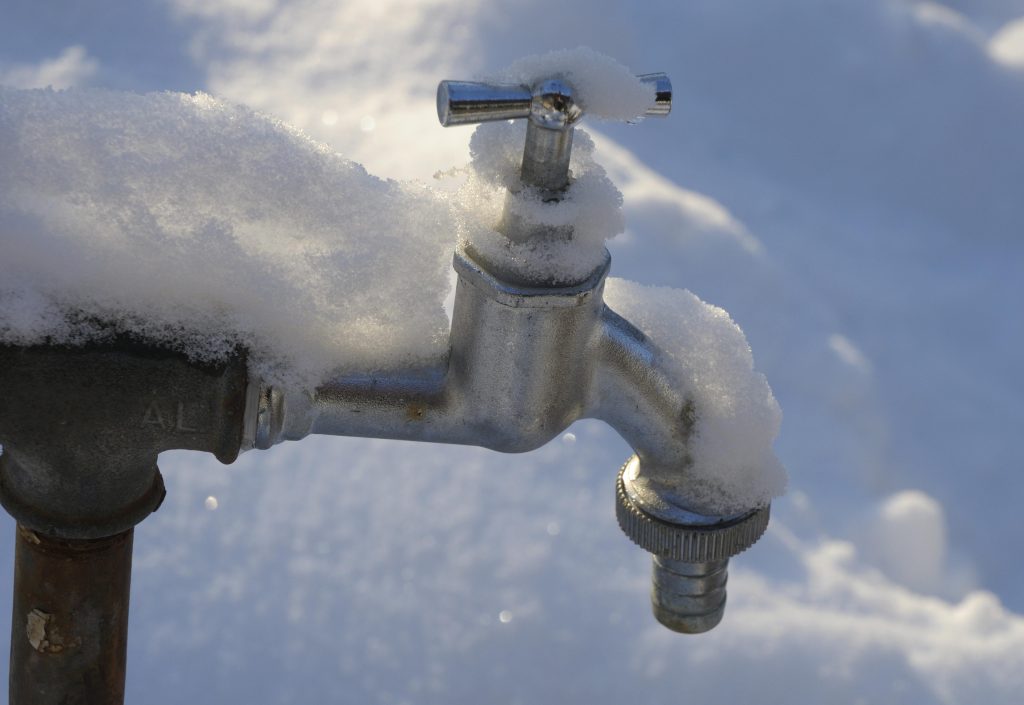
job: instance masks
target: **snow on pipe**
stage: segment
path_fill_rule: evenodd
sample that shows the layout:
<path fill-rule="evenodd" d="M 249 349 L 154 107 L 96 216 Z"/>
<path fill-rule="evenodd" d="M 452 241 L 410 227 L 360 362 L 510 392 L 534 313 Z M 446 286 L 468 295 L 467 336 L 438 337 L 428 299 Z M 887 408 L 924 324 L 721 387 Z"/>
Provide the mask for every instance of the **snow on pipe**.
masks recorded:
<path fill-rule="evenodd" d="M 768 526 L 768 498 L 762 485 L 727 495 L 692 472 L 695 422 L 706 412 L 677 363 L 644 333 L 604 304 L 604 288 L 611 256 L 602 248 L 603 260 L 582 279 L 549 285 L 524 280 L 515 269 L 463 242 L 453 261 L 458 276 L 448 356 L 433 367 L 389 373 L 342 375 L 319 387 L 314 394 L 254 385 L 248 412 L 249 441 L 257 449 L 316 433 L 477 445 L 505 452 L 524 452 L 542 446 L 579 418 L 600 418 L 615 428 L 636 451 L 617 477 L 617 515 L 621 527 L 635 543 L 655 554 L 652 603 L 657 620 L 676 632 L 697 633 L 712 629 L 724 614 L 727 559 L 751 546 Z M 523 86 L 445 81 L 438 88 L 438 117 L 443 125 L 528 117 L 519 188 L 540 190 L 545 204 L 571 189 L 569 168 L 573 126 L 584 115 L 574 87 L 565 78 L 546 78 Z M 572 227 L 531 227 L 529 220 L 508 218 L 518 190 L 510 187 L 506 202 L 503 234 L 511 241 L 573 238 Z M 671 88 L 666 76 L 657 74 L 636 81 L 654 89 L 654 105 L 644 113 L 663 116 L 670 110 Z"/>

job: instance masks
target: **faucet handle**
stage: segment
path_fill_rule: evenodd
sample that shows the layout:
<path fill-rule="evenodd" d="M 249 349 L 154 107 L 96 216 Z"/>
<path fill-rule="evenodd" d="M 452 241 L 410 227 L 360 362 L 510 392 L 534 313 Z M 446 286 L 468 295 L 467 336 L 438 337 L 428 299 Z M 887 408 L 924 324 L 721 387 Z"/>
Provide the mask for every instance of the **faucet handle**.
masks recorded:
<path fill-rule="evenodd" d="M 437 93 L 437 112 L 440 123 L 443 127 L 529 117 L 533 95 L 529 86 L 493 84 L 488 83 L 444 80 L 439 83 Z"/>
<path fill-rule="evenodd" d="M 583 109 L 576 100 L 575 89 L 563 78 L 549 78 L 529 86 L 443 80 L 439 83 L 437 94 L 437 110 L 440 123 L 445 126 L 524 118 L 529 119 L 521 171 L 523 183 L 542 189 L 550 195 L 549 200 L 557 200 L 569 183 L 569 165 L 572 143 L 572 128 L 583 116 Z M 655 100 L 645 112 L 647 116 L 664 117 L 671 111 L 672 89 L 668 76 L 662 72 L 637 76 L 641 81 L 654 87 Z"/>
<path fill-rule="evenodd" d="M 547 127 L 569 127 L 582 117 L 582 109 L 574 100 L 572 87 L 561 79 L 551 79 L 538 82 L 535 86 L 446 80 L 439 82 L 437 94 L 437 114 L 442 127 L 523 118 L 543 119 Z M 671 112 L 672 86 L 668 76 L 662 72 L 637 76 L 643 83 L 654 86 L 655 100 L 645 113 L 647 117 L 665 117 Z M 561 119 L 552 120 L 551 112 L 562 115 Z"/>
<path fill-rule="evenodd" d="M 654 117 L 666 117 L 670 114 L 672 105 L 672 84 L 667 74 L 658 71 L 658 73 L 644 74 L 637 77 L 641 82 L 649 85 L 653 85 L 655 93 L 655 98 L 654 103 L 645 111 L 645 116 Z"/>

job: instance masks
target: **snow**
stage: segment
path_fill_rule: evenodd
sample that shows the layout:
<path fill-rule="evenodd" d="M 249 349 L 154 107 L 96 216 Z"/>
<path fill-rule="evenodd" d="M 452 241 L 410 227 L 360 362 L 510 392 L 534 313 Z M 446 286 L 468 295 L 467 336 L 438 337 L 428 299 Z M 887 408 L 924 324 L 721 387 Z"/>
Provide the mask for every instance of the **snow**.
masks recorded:
<path fill-rule="evenodd" d="M 447 326 L 442 301 L 447 291 L 453 221 L 445 204 L 421 186 L 385 181 L 277 121 L 200 93 L 193 96 L 170 93 L 140 95 L 91 89 L 20 91 L 0 88 L 0 162 L 19 165 L 0 175 L 0 343 L 33 344 L 47 341 L 75 344 L 117 332 L 112 327 L 178 348 L 201 360 L 218 359 L 242 344 L 252 352 L 252 371 L 270 381 L 309 389 L 338 368 L 367 372 L 384 368 L 426 365 L 444 354 Z"/>
<path fill-rule="evenodd" d="M 536 189 L 523 187 L 519 175 L 526 129 L 525 121 L 481 124 L 473 133 L 470 144 L 472 159 L 468 177 L 457 193 L 454 202 L 459 222 L 459 240 L 488 262 L 528 283 L 543 285 L 571 284 L 583 280 L 603 263 L 606 241 L 623 231 L 624 224 L 621 210 L 622 196 L 593 157 L 594 144 L 585 131 L 576 127 L 570 166 L 573 182 L 560 202 L 545 202 L 543 194 Z M 519 228 L 534 233 L 523 241 L 510 241 L 501 227 L 503 215 L 507 212 Z M 570 239 L 564 233 L 569 226 L 573 232 Z"/>
<path fill-rule="evenodd" d="M 612 277 L 606 281 L 606 303 L 642 331 L 664 352 L 676 379 L 685 380 L 698 413 L 692 443 L 693 466 L 688 473 L 693 482 L 693 506 L 706 513 L 727 515 L 765 504 L 785 491 L 786 473 L 771 449 L 782 422 L 782 413 L 763 374 L 754 371 L 752 353 L 741 330 L 723 309 L 707 304 L 688 291 L 664 287 L 649 287 Z"/>
<path fill-rule="evenodd" d="M 989 50 L 993 58 L 1011 68 L 1024 68 L 1024 17 L 1006 24 L 989 41 Z"/>
<path fill-rule="evenodd" d="M 622 232 L 624 225 L 621 213 L 622 196 L 593 156 L 594 142 L 583 129 L 575 128 L 570 169 L 572 182 L 561 200 L 551 203 L 546 194 L 522 184 L 519 174 L 526 134 L 526 121 L 480 124 L 470 140 L 471 167 L 467 181 L 459 191 L 455 204 L 460 213 L 460 242 L 518 280 L 538 285 L 569 284 L 581 281 L 603 262 L 606 241 Z M 545 79 L 562 78 L 575 88 L 577 101 L 587 114 L 608 120 L 627 121 L 637 119 L 654 103 L 654 89 L 617 61 L 585 46 L 521 58 L 502 71 L 483 78 L 488 82 L 533 85 Z M 511 229 L 533 233 L 528 239 L 510 238 L 504 216 L 515 224 Z"/>
<path fill-rule="evenodd" d="M 629 121 L 640 117 L 654 104 L 654 87 L 639 80 L 636 74 L 613 58 L 600 53 L 588 47 L 579 47 L 575 49 L 558 50 L 518 59 L 505 69 L 484 79 L 491 82 L 516 84 L 532 86 L 546 79 L 562 78 L 574 88 L 576 101 L 587 115 L 610 120 Z"/>
<path fill-rule="evenodd" d="M 630 450 L 609 430 L 593 422 L 574 425 L 575 443 L 557 442 L 528 455 L 506 456 L 476 449 L 319 438 L 246 455 L 230 468 L 186 452 L 161 457 L 168 501 L 136 531 L 128 700 L 151 703 L 200 702 L 366 702 L 675 702 L 681 699 L 801 703 L 1018 703 L 1024 683 L 1024 567 L 1013 556 L 1021 542 L 1019 430 L 1024 422 L 1024 388 L 1020 372 L 1024 155 L 1024 74 L 989 51 L 999 32 L 1024 18 L 1016 0 L 949 0 L 943 22 L 911 0 L 648 3 L 522 3 L 511 6 L 446 2 L 181 1 L 130 4 L 106 15 L 84 5 L 53 16 L 13 7 L 0 25 L 2 65 L 39 67 L 72 46 L 83 46 L 99 67 L 79 81 L 143 90 L 204 90 L 279 117 L 381 176 L 422 179 L 468 161 L 469 131 L 434 127 L 434 89 L 441 78 L 466 79 L 508 65 L 516 56 L 585 43 L 641 71 L 667 71 L 677 97 L 671 118 L 631 127 L 589 124 L 597 158 L 624 196 L 625 233 L 609 242 L 616 277 L 684 289 L 728 310 L 747 337 L 786 414 L 776 452 L 791 474 L 789 494 L 773 503 L 773 524 L 761 542 L 731 563 L 729 607 L 723 624 L 708 635 L 684 639 L 659 628 L 648 615 L 649 558 L 622 537 L 612 518 L 612 476 Z M 917 543 L 886 556 L 867 529 L 891 498 L 909 492 L 929 497 L 942 514 L 896 505 L 928 552 L 922 585 L 891 567 Z M 0 604 L 9 599 L 9 578 L 0 579 Z M 220 500 L 216 512 L 202 509 L 209 495 Z"/>
<path fill-rule="evenodd" d="M 909 490 L 894 494 L 884 499 L 866 524 L 869 535 L 865 542 L 865 553 L 870 557 L 874 557 L 884 572 L 896 582 L 923 593 L 942 594 L 946 593 L 947 529 L 943 508 L 935 499 L 920 491 Z"/>

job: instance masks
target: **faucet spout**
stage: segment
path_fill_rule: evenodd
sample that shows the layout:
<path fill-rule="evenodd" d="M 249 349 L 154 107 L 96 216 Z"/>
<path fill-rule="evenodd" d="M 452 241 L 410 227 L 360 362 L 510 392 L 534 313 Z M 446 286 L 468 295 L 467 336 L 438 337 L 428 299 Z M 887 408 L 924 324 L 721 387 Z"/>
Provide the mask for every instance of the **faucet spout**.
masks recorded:
<path fill-rule="evenodd" d="M 682 383 L 667 372 L 668 366 L 662 364 L 660 351 L 653 342 L 631 323 L 605 305 L 600 317 L 600 335 L 596 354 L 594 375 L 590 393 L 590 415 L 609 424 L 629 443 L 644 466 L 670 469 L 667 480 L 662 478 L 665 491 L 678 482 L 680 468 L 685 468 L 690 462 L 688 444 L 695 422 L 694 404 Z"/>
<path fill-rule="evenodd" d="M 756 508 L 727 517 L 705 512 L 694 498 L 692 481 L 687 470 L 692 465 L 691 442 L 699 411 L 684 382 L 669 372 L 673 367 L 664 363 L 662 350 L 631 323 L 605 305 L 601 317 L 601 332 L 591 393 L 591 416 L 607 421 L 631 446 L 636 454 L 622 467 L 617 482 L 617 517 L 621 528 L 633 541 L 653 554 L 651 606 L 656 620 L 675 632 L 696 634 L 711 630 L 721 621 L 725 609 L 728 559 L 752 545 L 767 528 L 768 508 Z"/>

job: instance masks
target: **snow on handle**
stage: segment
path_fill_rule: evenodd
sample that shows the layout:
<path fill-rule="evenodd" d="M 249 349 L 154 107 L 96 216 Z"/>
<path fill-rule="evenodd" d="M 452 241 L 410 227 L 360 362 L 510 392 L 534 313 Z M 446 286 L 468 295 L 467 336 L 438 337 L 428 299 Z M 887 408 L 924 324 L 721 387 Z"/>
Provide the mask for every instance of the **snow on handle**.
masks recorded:
<path fill-rule="evenodd" d="M 655 87 L 651 84 L 645 83 L 628 68 L 612 58 L 586 47 L 553 51 L 544 54 L 525 57 L 514 62 L 504 70 L 487 78 L 492 82 L 531 85 L 541 80 L 557 77 L 564 78 L 576 90 L 579 103 L 589 116 L 618 121 L 630 121 L 642 117 L 655 102 Z"/>

